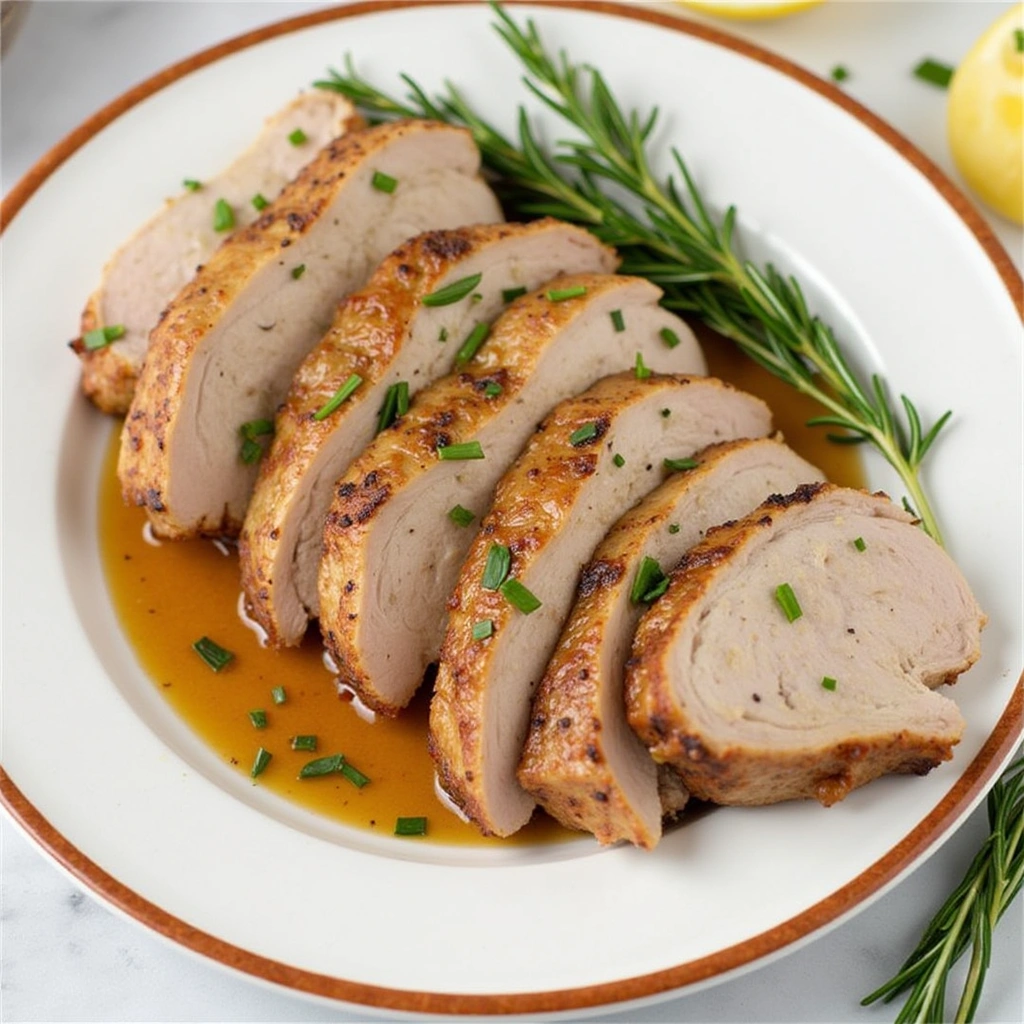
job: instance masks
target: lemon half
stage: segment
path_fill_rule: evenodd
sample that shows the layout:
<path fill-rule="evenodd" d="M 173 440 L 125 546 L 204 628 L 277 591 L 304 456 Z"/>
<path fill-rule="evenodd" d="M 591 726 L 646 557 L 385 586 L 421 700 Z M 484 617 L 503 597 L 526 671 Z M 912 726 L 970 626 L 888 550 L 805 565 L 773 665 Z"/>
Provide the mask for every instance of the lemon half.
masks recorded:
<path fill-rule="evenodd" d="M 682 5 L 711 14 L 727 18 L 749 20 L 778 18 L 819 5 L 825 0 L 676 0 Z"/>
<path fill-rule="evenodd" d="M 1019 224 L 1024 223 L 1024 4 L 1019 4 L 999 17 L 976 42 L 956 71 L 950 85 L 947 112 L 948 139 L 954 162 L 969 187 L 988 207 Z"/>

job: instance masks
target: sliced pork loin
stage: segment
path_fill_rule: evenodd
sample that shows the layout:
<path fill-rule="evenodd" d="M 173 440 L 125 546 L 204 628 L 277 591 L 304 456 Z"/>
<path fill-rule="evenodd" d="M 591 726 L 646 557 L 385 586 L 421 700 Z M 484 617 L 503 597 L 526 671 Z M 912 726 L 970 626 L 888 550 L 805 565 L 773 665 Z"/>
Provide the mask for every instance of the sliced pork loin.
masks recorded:
<path fill-rule="evenodd" d="M 712 526 L 745 515 L 772 493 L 790 493 L 798 484 L 821 481 L 822 474 L 775 437 L 717 443 L 694 456 L 695 467 L 673 475 L 623 516 L 608 533 L 581 574 L 575 605 L 534 699 L 529 732 L 518 774 L 521 785 L 552 815 L 568 827 L 590 831 L 604 844 L 625 840 L 652 849 L 660 839 L 663 815 L 682 809 L 676 792 L 670 806 L 664 806 L 659 793 L 659 768 L 627 724 L 624 705 L 623 678 L 632 638 L 646 601 L 640 589 L 657 592 L 662 567 L 669 570 Z M 675 772 L 662 765 L 661 782 Z"/>
<path fill-rule="evenodd" d="M 720 803 L 756 805 L 810 796 L 829 806 L 852 790 L 886 772 L 924 773 L 949 756 L 965 725 L 954 703 L 930 688 L 953 680 L 977 659 L 984 617 L 955 563 L 907 515 L 884 496 L 817 483 L 770 499 L 745 518 L 712 531 L 672 571 L 668 591 L 641 619 L 626 672 L 628 719 L 657 761 L 675 766 L 693 795 Z"/>
<path fill-rule="evenodd" d="M 149 334 L 164 309 L 227 236 L 215 227 L 215 208 L 221 200 L 231 208 L 234 226 L 244 227 L 257 218 L 262 201 L 274 200 L 281 190 L 324 145 L 363 123 L 347 99 L 321 89 L 301 93 L 267 121 L 253 144 L 220 174 L 207 178 L 171 201 L 124 244 L 106 265 L 100 285 L 87 302 L 81 321 L 82 337 L 73 344 L 82 361 L 82 390 L 102 411 L 123 415 L 128 409 L 146 352 Z M 98 347 L 87 347 L 87 334 L 104 327 L 123 328 L 124 333 L 111 343 Z"/>
<path fill-rule="evenodd" d="M 464 370 L 439 380 L 418 395 L 401 421 L 374 440 L 339 483 L 324 530 L 324 553 L 320 573 L 320 623 L 325 642 L 348 685 L 376 710 L 395 715 L 412 698 L 429 664 L 437 658 L 447 619 L 443 601 L 409 600 L 409 594 L 449 595 L 499 476 L 508 468 L 540 421 L 557 402 L 583 390 L 599 378 L 634 365 L 638 352 L 644 366 L 666 372 L 705 373 L 703 354 L 685 323 L 657 305 L 661 291 L 641 278 L 586 275 L 554 280 L 537 292 L 516 300 L 496 323 L 485 345 Z M 447 462 L 436 454 L 438 443 L 479 442 L 486 458 Z M 471 525 L 448 514 L 456 505 L 475 514 Z M 672 348 L 664 342 L 661 332 L 668 330 L 680 341 Z"/>
<path fill-rule="evenodd" d="M 274 646 L 300 643 L 310 618 L 318 615 L 317 578 L 324 519 L 332 498 L 332 485 L 373 437 L 387 391 L 404 385 L 403 411 L 410 395 L 458 362 L 468 362 L 470 347 L 505 304 L 504 295 L 521 288 L 532 288 L 565 270 L 613 270 L 617 256 L 583 229 L 550 219 L 527 224 L 484 225 L 426 234 L 402 246 L 383 263 L 365 289 L 349 298 L 327 334 L 302 364 L 277 419 L 275 438 L 260 473 L 241 535 L 240 555 L 243 587 L 254 618 L 264 626 Z M 318 420 L 314 415 L 354 373 L 363 380 L 358 389 L 331 415 Z M 447 287 L 458 299 L 435 306 Z"/>
<path fill-rule="evenodd" d="M 571 606 L 580 573 L 601 538 L 622 513 L 667 476 L 664 459 L 686 458 L 715 440 L 765 434 L 770 429 L 770 413 L 764 403 L 713 378 L 657 375 L 642 380 L 629 373 L 610 376 L 556 407 L 497 486 L 494 501 L 469 552 L 453 592 L 430 714 L 430 744 L 441 786 L 485 834 L 510 835 L 528 821 L 536 802 L 518 785 L 516 771 L 528 729 L 531 702 Z"/>
<path fill-rule="evenodd" d="M 272 418 L 301 360 L 328 329 L 339 300 L 366 282 L 375 266 L 403 240 L 426 229 L 501 220 L 498 201 L 478 176 L 479 154 L 467 131 L 432 122 L 406 121 L 353 132 L 329 144 L 250 226 L 237 232 L 219 248 L 171 304 L 151 336 L 150 347 L 123 432 L 118 472 L 126 502 L 144 506 L 157 535 L 175 538 L 239 531 L 257 472 L 256 460 L 243 460 L 240 428 Z"/>

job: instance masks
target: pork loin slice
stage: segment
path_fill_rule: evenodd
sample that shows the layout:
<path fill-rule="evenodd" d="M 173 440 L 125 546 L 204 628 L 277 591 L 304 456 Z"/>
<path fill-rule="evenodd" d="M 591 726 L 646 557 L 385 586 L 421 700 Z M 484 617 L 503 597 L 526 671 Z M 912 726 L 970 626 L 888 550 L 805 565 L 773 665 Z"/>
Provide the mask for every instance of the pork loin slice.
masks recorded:
<path fill-rule="evenodd" d="M 241 426 L 273 417 L 301 360 L 327 330 L 339 300 L 366 282 L 375 266 L 403 240 L 426 229 L 501 220 L 501 211 L 490 189 L 478 178 L 479 155 L 467 131 L 432 122 L 406 121 L 353 132 L 329 144 L 257 219 L 225 242 L 171 304 L 151 336 L 149 350 L 123 432 L 118 472 L 126 502 L 145 506 L 156 534 L 174 538 L 239 531 L 259 467 L 241 458 Z"/>
<path fill-rule="evenodd" d="M 977 659 L 984 617 L 961 574 L 948 555 L 885 496 L 818 483 L 769 499 L 745 518 L 712 531 L 672 571 L 668 591 L 641 619 L 626 672 L 628 720 L 657 761 L 675 766 L 693 795 L 720 803 L 755 805 L 811 796 L 827 806 L 884 772 L 924 773 L 949 756 L 965 725 L 954 703 L 929 687 L 952 681 Z M 791 622 L 775 592 L 788 583 L 800 614 Z"/>
<path fill-rule="evenodd" d="M 683 322 L 657 305 L 661 289 L 639 278 L 581 275 L 555 280 L 539 291 L 516 301 L 494 326 L 488 341 L 472 363 L 421 392 L 401 422 L 375 439 L 339 482 L 324 531 L 324 553 L 320 573 L 320 628 L 344 680 L 373 708 L 393 716 L 411 700 L 428 665 L 437 658 L 447 620 L 443 601 L 409 600 L 409 594 L 449 595 L 499 476 L 508 468 L 538 424 L 557 402 L 581 391 L 601 377 L 633 365 L 638 351 L 646 367 L 668 372 L 704 373 L 706 368 L 698 343 Z M 441 436 L 448 445 L 478 440 L 487 458 L 467 461 L 441 461 L 436 450 Z M 457 505 L 476 514 L 472 525 L 456 522 L 447 514 Z M 681 341 L 674 348 L 666 345 L 659 332 L 668 329 Z M 555 302 L 548 295 L 569 294 L 585 289 L 585 293 Z"/>
<path fill-rule="evenodd" d="M 74 345 L 82 361 L 82 389 L 102 411 L 123 415 L 128 409 L 147 347 L 150 330 L 156 325 L 162 311 L 226 237 L 214 228 L 214 210 L 219 199 L 230 205 L 237 227 L 246 226 L 259 216 L 254 197 L 272 200 L 315 154 L 332 140 L 363 124 L 346 98 L 319 89 L 302 93 L 269 119 L 251 146 L 220 174 L 204 180 L 196 191 L 187 191 L 171 201 L 124 244 L 107 263 L 100 286 L 89 299 L 81 319 L 81 335 L 98 328 L 120 324 L 125 333 L 111 344 L 89 350 L 80 338 Z M 295 131 L 302 131 L 305 140 L 297 145 L 288 138 Z"/>
<path fill-rule="evenodd" d="M 387 389 L 404 381 L 410 394 L 451 368 L 464 342 L 479 325 L 487 325 L 505 305 L 503 293 L 536 286 L 565 270 L 613 270 L 618 261 L 614 253 L 581 228 L 548 219 L 529 224 L 485 225 L 427 234 L 407 243 L 385 261 L 365 289 L 348 299 L 325 337 L 302 364 L 277 419 L 275 439 L 262 467 L 241 535 L 240 558 L 243 586 L 253 616 L 264 626 L 274 646 L 300 643 L 310 618 L 318 615 L 317 579 L 324 519 L 332 498 L 332 485 L 373 437 Z M 319 421 L 313 415 L 354 373 L 364 380 L 360 387 L 336 412 Z M 480 276 L 480 281 L 459 300 L 441 305 L 424 305 L 424 299 L 447 287 Z"/>
<path fill-rule="evenodd" d="M 610 526 L 635 502 L 665 478 L 664 458 L 686 458 L 715 440 L 767 434 L 771 415 L 764 403 L 713 378 L 658 375 L 643 380 L 627 372 L 609 377 L 556 407 L 497 486 L 494 501 L 469 552 L 453 592 L 430 715 L 430 744 L 442 787 L 486 834 L 510 835 L 527 822 L 536 803 L 517 782 L 516 771 L 527 733 L 531 701 L 570 609 L 581 570 Z M 506 550 L 509 557 L 509 579 L 500 590 L 485 589 L 484 569 Z M 529 614 L 512 604 L 523 587 L 542 604 Z"/>
<path fill-rule="evenodd" d="M 660 799 L 658 767 L 627 724 L 624 705 L 623 676 L 632 638 L 645 603 L 631 595 L 641 565 L 648 557 L 668 571 L 713 526 L 748 513 L 771 493 L 788 493 L 801 483 L 822 481 L 822 473 L 774 437 L 720 443 L 697 453 L 693 469 L 675 474 L 618 520 L 582 572 L 575 605 L 534 699 L 529 732 L 518 774 L 521 785 L 554 817 L 567 826 L 592 832 L 603 845 L 623 840 L 650 849 L 660 840 L 663 815 L 682 809 L 677 793 L 669 807 Z M 661 765 L 663 777 L 673 770 Z"/>

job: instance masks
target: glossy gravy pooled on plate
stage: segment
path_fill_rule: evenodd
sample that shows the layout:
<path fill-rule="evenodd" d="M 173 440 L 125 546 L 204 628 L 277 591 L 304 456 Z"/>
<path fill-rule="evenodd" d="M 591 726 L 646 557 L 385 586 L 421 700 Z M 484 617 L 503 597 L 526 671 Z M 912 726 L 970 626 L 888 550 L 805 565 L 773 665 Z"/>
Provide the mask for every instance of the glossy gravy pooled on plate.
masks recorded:
<path fill-rule="evenodd" d="M 538 810 L 530 824 L 508 840 L 486 839 L 443 807 L 435 796 L 433 766 L 426 749 L 429 690 L 425 686 L 409 709 L 395 721 L 379 716 L 370 724 L 338 690 L 323 662 L 319 635 L 314 625 L 301 648 L 277 652 L 260 647 L 256 636 L 238 617 L 239 581 L 235 548 L 206 541 L 153 543 L 145 529 L 144 511 L 123 506 L 115 473 L 119 432 L 114 430 L 100 480 L 99 523 L 101 558 L 114 607 L 142 666 L 169 704 L 219 757 L 247 777 L 261 746 L 273 756 L 254 782 L 314 812 L 378 834 L 393 835 L 397 817 L 428 817 L 427 839 L 447 844 L 530 844 L 574 836 Z M 865 484 L 859 458 L 854 447 L 829 443 L 824 430 L 803 425 L 821 409 L 706 332 L 699 332 L 711 373 L 763 398 L 773 409 L 776 426 L 799 454 L 820 467 L 832 481 L 854 487 Z M 360 788 L 339 773 L 299 780 L 299 769 L 312 759 L 340 753 L 371 782 Z M 221 672 L 213 672 L 192 649 L 192 643 L 205 635 L 235 656 Z M 295 735 L 316 735 L 316 752 L 290 749 Z M 258 730 L 249 717 L 251 711 L 264 711 L 267 726 Z M 276 705 L 271 691 L 284 686 L 286 702 Z"/>

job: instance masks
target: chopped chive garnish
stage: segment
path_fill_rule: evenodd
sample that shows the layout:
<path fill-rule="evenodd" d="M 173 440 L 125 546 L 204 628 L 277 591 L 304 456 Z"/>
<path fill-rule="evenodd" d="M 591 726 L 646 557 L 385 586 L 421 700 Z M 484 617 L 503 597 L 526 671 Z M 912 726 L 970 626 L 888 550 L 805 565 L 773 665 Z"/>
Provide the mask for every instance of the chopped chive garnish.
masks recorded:
<path fill-rule="evenodd" d="M 213 226 L 215 231 L 220 232 L 231 230 L 235 225 L 235 219 L 233 211 L 230 205 L 222 198 L 217 200 L 214 209 Z"/>
<path fill-rule="evenodd" d="M 632 603 L 650 603 L 665 592 L 669 582 L 668 578 L 663 572 L 657 560 L 649 556 L 645 556 L 638 569 L 630 593 L 630 599 Z"/>
<path fill-rule="evenodd" d="M 494 627 L 493 620 L 480 620 L 473 624 L 471 632 L 473 640 L 479 641 L 491 637 L 494 632 Z"/>
<path fill-rule="evenodd" d="M 701 463 L 697 460 L 692 458 L 683 458 L 677 459 L 665 458 L 663 461 L 663 466 L 673 472 L 690 470 L 698 467 Z"/>
<path fill-rule="evenodd" d="M 471 304 L 476 304 L 483 301 L 483 297 L 482 293 L 473 293 L 470 298 Z"/>
<path fill-rule="evenodd" d="M 666 345 L 670 348 L 675 348 L 680 344 L 680 340 L 677 334 L 671 329 L 666 327 L 659 330 L 659 336 Z"/>
<path fill-rule="evenodd" d="M 255 441 L 249 438 L 243 438 L 240 453 L 241 460 L 246 464 L 250 465 L 260 460 L 263 454 L 262 446 Z"/>
<path fill-rule="evenodd" d="M 613 457 L 613 462 L 616 467 L 620 468 L 624 466 L 626 461 L 622 455 L 617 452 Z"/>
<path fill-rule="evenodd" d="M 439 331 L 438 341 L 443 343 L 447 341 L 448 337 L 448 333 L 447 328 L 443 327 Z"/>
<path fill-rule="evenodd" d="M 294 146 L 298 146 L 303 144 L 308 141 L 308 135 L 300 128 L 295 128 L 288 136 L 288 141 Z"/>
<path fill-rule="evenodd" d="M 458 350 L 455 360 L 456 366 L 462 366 L 469 362 L 478 351 L 490 333 L 490 325 L 485 322 L 477 323 Z"/>
<path fill-rule="evenodd" d="M 671 534 L 677 534 L 680 530 L 680 525 L 677 523 L 673 523 L 668 525 L 668 532 Z"/>
<path fill-rule="evenodd" d="M 528 615 L 542 606 L 542 602 L 527 588 L 518 580 L 514 578 L 509 578 L 500 586 L 500 592 L 507 601 L 520 612 Z"/>
<path fill-rule="evenodd" d="M 251 464 L 259 460 L 263 454 L 263 448 L 257 441 L 257 437 L 270 435 L 274 434 L 274 425 L 272 420 L 261 419 L 252 421 L 242 424 L 239 430 L 242 440 L 240 456 L 243 462 L 247 464 Z"/>
<path fill-rule="evenodd" d="M 287 696 L 285 688 L 282 686 L 276 686 L 271 691 L 272 701 L 279 706 L 287 702 Z"/>
<path fill-rule="evenodd" d="M 569 437 L 569 441 L 572 446 L 577 447 L 588 443 L 596 438 L 598 434 L 598 426 L 594 421 L 583 425 L 571 433 Z"/>
<path fill-rule="evenodd" d="M 234 659 L 234 654 L 204 635 L 192 644 L 192 648 L 209 667 L 215 672 L 219 672 L 230 662 Z"/>
<path fill-rule="evenodd" d="M 610 312 L 610 316 L 615 332 L 623 332 L 625 329 L 624 317 L 622 311 L 617 309 Z"/>
<path fill-rule="evenodd" d="M 671 409 L 667 408 L 662 408 L 660 413 L 663 418 L 668 418 L 671 414 Z"/>
<path fill-rule="evenodd" d="M 396 179 L 380 171 L 375 171 L 372 177 L 371 184 L 374 189 L 387 193 L 393 193 L 398 183 Z"/>
<path fill-rule="evenodd" d="M 328 402 L 315 412 L 313 416 L 314 420 L 321 421 L 331 414 L 356 391 L 363 382 L 363 378 L 357 374 L 353 373 L 349 377 Z"/>
<path fill-rule="evenodd" d="M 511 555 L 508 547 L 492 543 L 488 552 L 484 569 L 481 579 L 481 585 L 484 589 L 493 591 L 497 590 L 506 579 L 510 570 L 511 560 Z"/>
<path fill-rule="evenodd" d="M 408 382 L 400 381 L 389 386 L 379 413 L 376 433 L 378 434 L 392 425 L 399 417 L 403 416 L 408 412 L 409 404 L 409 387 Z"/>
<path fill-rule="evenodd" d="M 423 297 L 420 302 L 427 307 L 437 307 L 449 305 L 459 301 L 471 292 L 480 282 L 482 278 L 482 273 L 465 277 Z"/>
<path fill-rule="evenodd" d="M 194 192 L 200 190 L 202 187 L 202 183 L 195 179 L 184 179 L 182 183 L 183 187 L 190 192 Z"/>
<path fill-rule="evenodd" d="M 840 83 L 846 80 L 850 77 L 850 73 L 846 67 L 842 65 L 837 65 L 832 68 L 830 75 L 831 79 L 836 83 Z"/>
<path fill-rule="evenodd" d="M 835 691 L 837 686 L 837 680 L 831 677 L 826 676 L 821 679 L 821 686 L 828 691 Z"/>
<path fill-rule="evenodd" d="M 83 343 L 86 350 L 92 351 L 106 346 L 125 335 L 125 325 L 115 324 L 87 331 L 82 337 Z"/>
<path fill-rule="evenodd" d="M 442 460 L 465 460 L 484 459 L 485 455 L 479 440 L 448 445 L 437 449 L 438 455 Z"/>
<path fill-rule="evenodd" d="M 489 381 L 485 386 L 483 392 L 485 396 L 489 398 L 499 396 L 503 391 L 502 385 L 494 381 Z"/>
<path fill-rule="evenodd" d="M 269 201 L 260 193 L 256 193 L 251 200 L 251 205 L 259 212 L 263 211 L 269 204 Z"/>
<path fill-rule="evenodd" d="M 427 834 L 427 817 L 397 817 L 395 825 L 394 834 L 398 836 L 421 836 Z"/>
<path fill-rule="evenodd" d="M 291 742 L 291 749 L 295 751 L 316 752 L 318 744 L 318 737 L 314 734 L 303 734 L 292 737 Z"/>
<path fill-rule="evenodd" d="M 652 374 L 652 370 L 645 365 L 641 351 L 637 351 L 635 361 L 635 377 L 639 380 L 650 378 Z"/>
<path fill-rule="evenodd" d="M 475 514 L 457 503 L 448 513 L 449 518 L 457 525 L 461 527 L 467 527 L 474 521 Z"/>
<path fill-rule="evenodd" d="M 305 264 L 299 264 L 291 270 L 291 277 L 296 280 L 302 277 L 306 269 Z"/>
<path fill-rule="evenodd" d="M 258 777 L 266 768 L 272 759 L 272 754 L 264 748 L 260 747 L 255 756 L 250 772 L 250 776 L 254 778 Z"/>
<path fill-rule="evenodd" d="M 259 709 L 255 709 L 248 712 L 249 719 L 254 728 L 259 729 L 264 729 L 267 725 L 267 718 L 265 710 Z"/>
<path fill-rule="evenodd" d="M 362 788 L 371 782 L 370 778 L 362 773 L 347 761 L 343 759 L 340 771 L 344 776 L 358 788 Z"/>
<path fill-rule="evenodd" d="M 260 436 L 272 435 L 274 432 L 274 424 L 272 420 L 266 419 L 257 419 L 243 423 L 239 429 L 240 435 L 253 441 Z"/>
<path fill-rule="evenodd" d="M 853 542 L 854 547 L 860 552 L 866 551 L 866 543 L 862 537 L 857 537 Z"/>
<path fill-rule="evenodd" d="M 1020 53 L 1024 53 L 1024 29 L 1020 28 L 1014 28 L 1014 43 L 1016 52 Z"/>
<path fill-rule="evenodd" d="M 783 583 L 778 586 L 775 591 L 775 598 L 790 623 L 794 622 L 802 616 L 802 610 L 789 583 Z"/>
<path fill-rule="evenodd" d="M 526 287 L 517 287 L 515 288 L 506 289 L 502 291 L 502 301 L 507 304 L 526 294 L 527 290 Z"/>
<path fill-rule="evenodd" d="M 551 289 L 546 292 L 546 296 L 550 302 L 559 302 L 583 296 L 587 293 L 587 287 L 582 285 L 559 289 Z"/>
<path fill-rule="evenodd" d="M 917 78 L 941 88 L 947 88 L 954 74 L 954 67 L 929 58 L 925 58 L 915 67 L 913 73 Z"/>
<path fill-rule="evenodd" d="M 340 772 L 344 763 L 344 755 L 336 754 L 315 759 L 306 763 L 299 771 L 298 779 L 318 777 Z"/>

